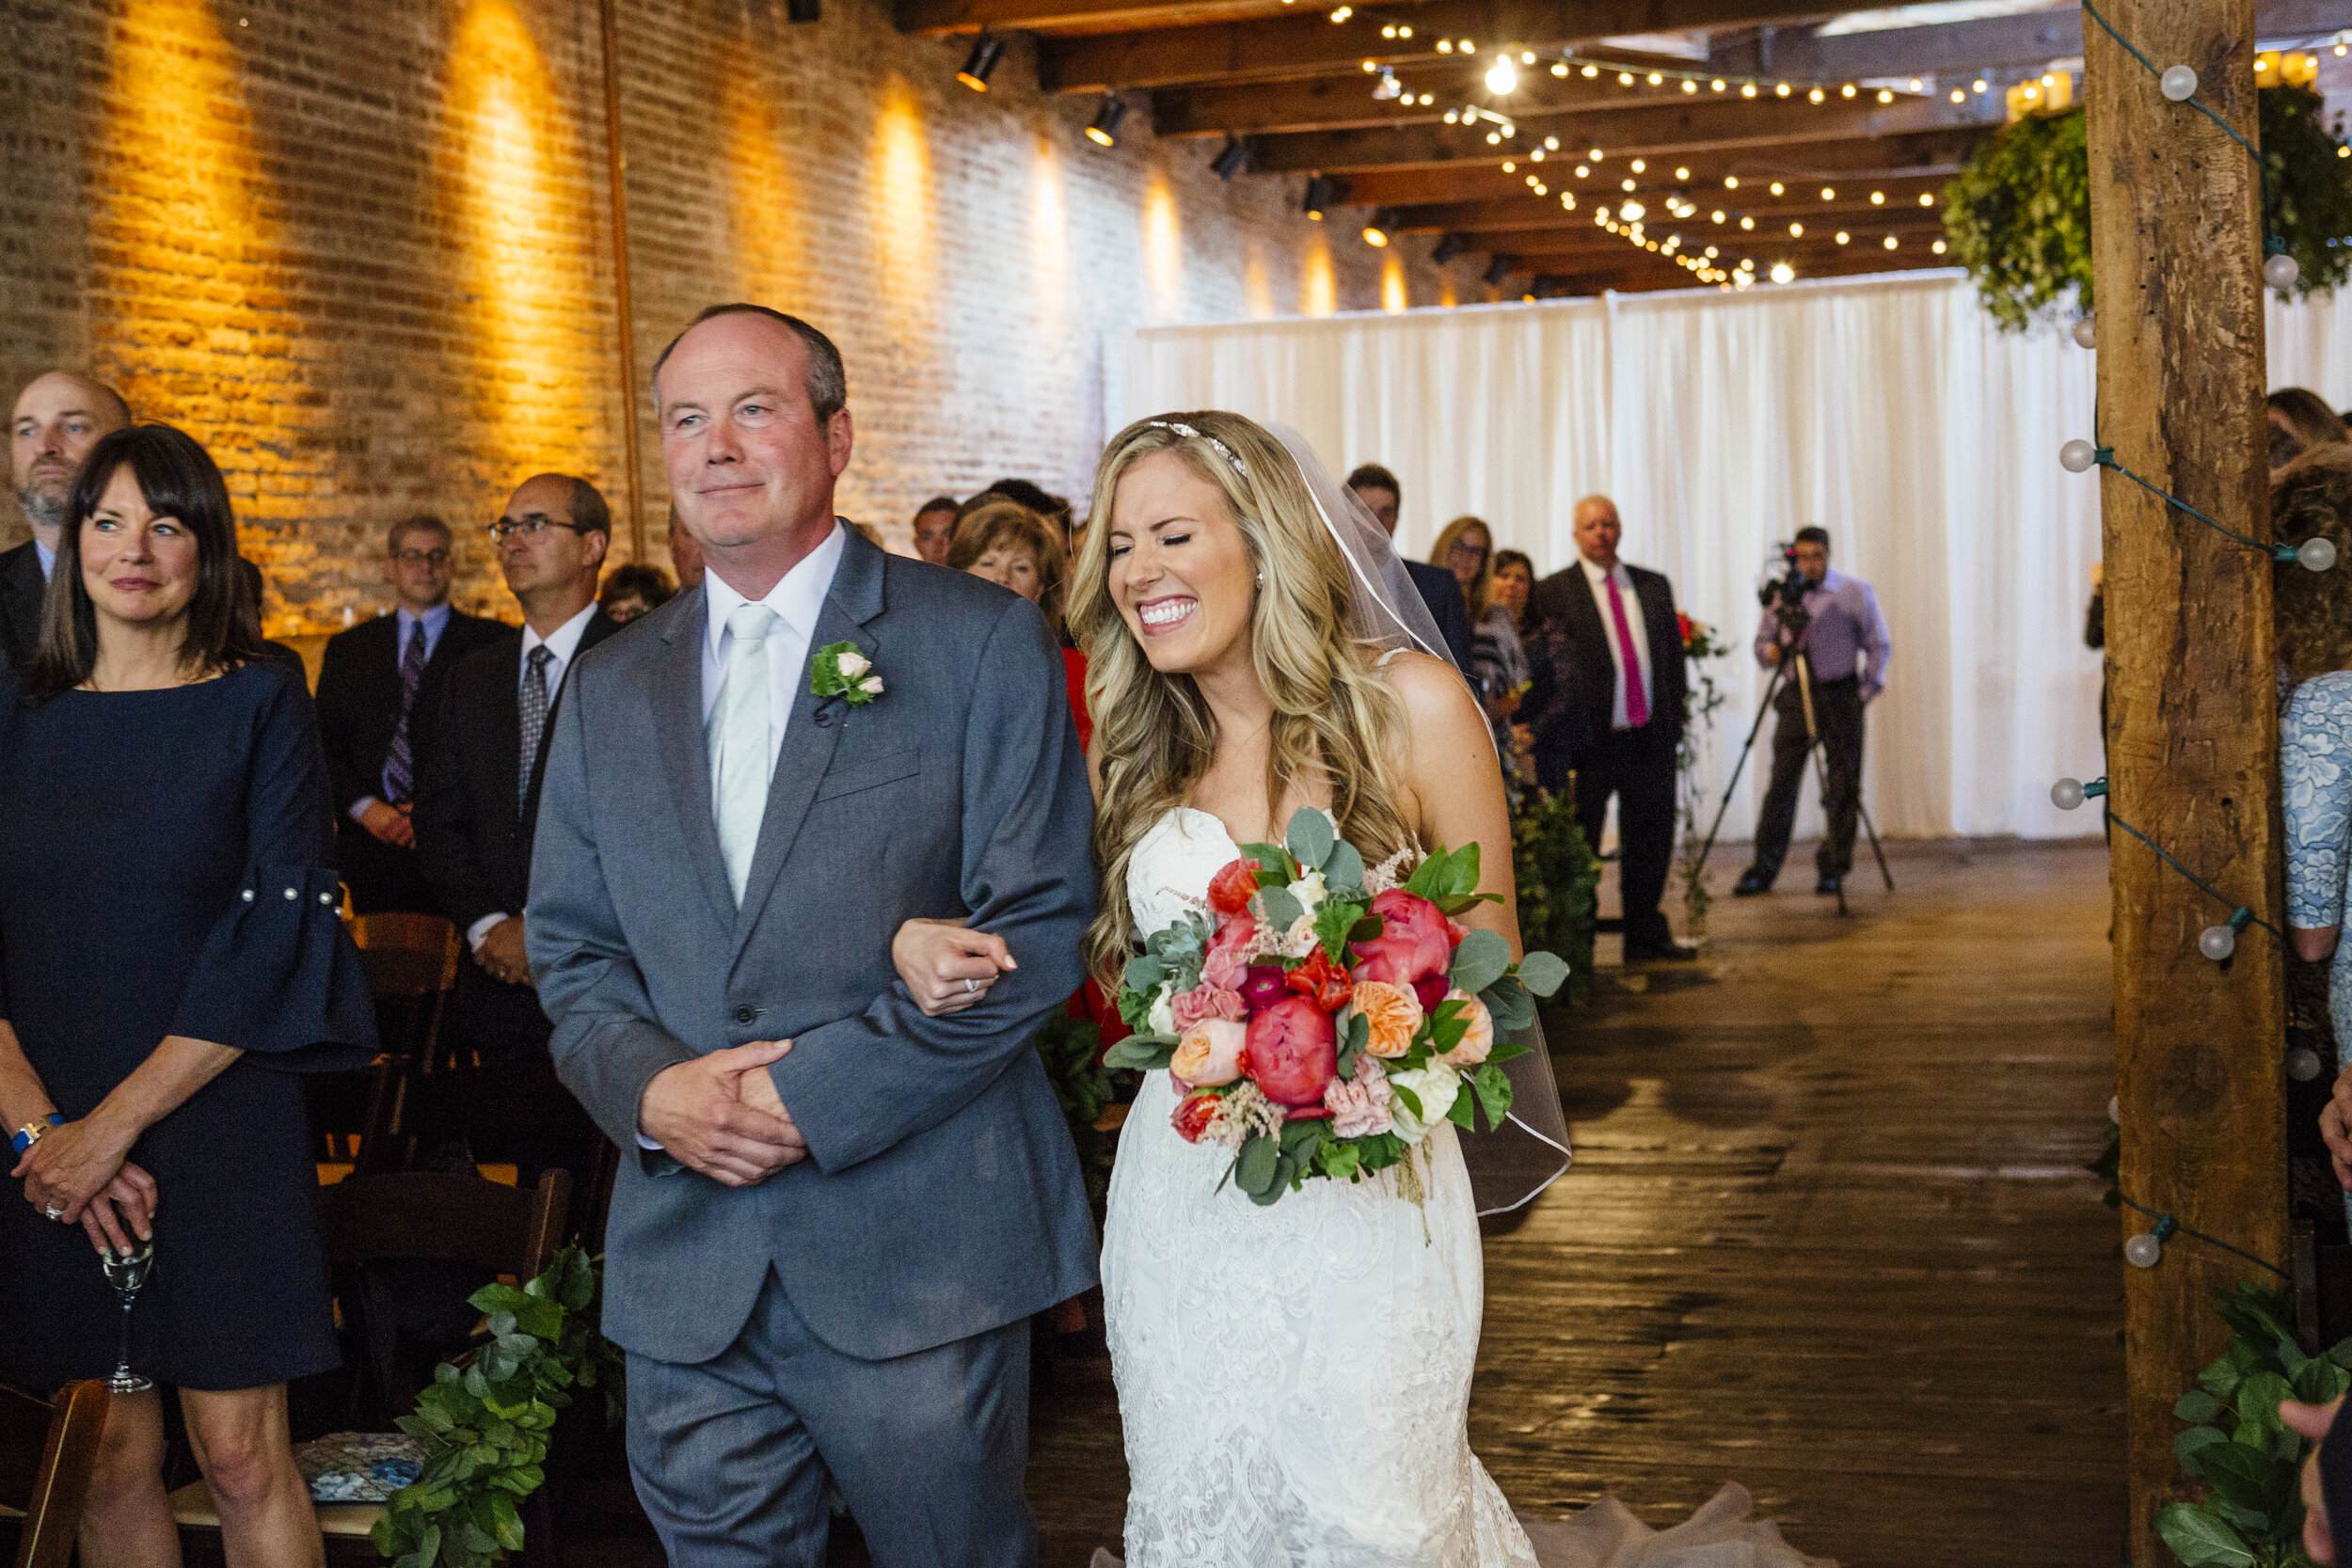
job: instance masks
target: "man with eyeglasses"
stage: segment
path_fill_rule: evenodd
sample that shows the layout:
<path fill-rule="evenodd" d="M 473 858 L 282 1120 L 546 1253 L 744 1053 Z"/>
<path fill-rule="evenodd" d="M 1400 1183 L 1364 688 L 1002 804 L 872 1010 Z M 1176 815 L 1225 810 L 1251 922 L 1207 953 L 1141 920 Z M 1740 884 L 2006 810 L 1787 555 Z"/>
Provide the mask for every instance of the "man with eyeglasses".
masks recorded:
<path fill-rule="evenodd" d="M 621 628 L 597 606 L 596 592 L 612 529 L 608 505 L 593 484 L 569 475 L 541 474 L 524 482 L 488 530 L 505 581 L 525 614 L 522 628 L 500 627 L 494 641 L 461 660 L 429 700 L 415 823 L 419 855 L 440 909 L 464 933 L 474 962 L 461 967 L 456 1000 L 458 1037 L 487 1062 L 546 1057 L 550 1025 L 541 1010 L 524 951 L 525 913 L 544 748 L 571 667 L 585 651 Z"/>
<path fill-rule="evenodd" d="M 394 610 L 333 636 L 326 644 L 316 693 L 316 707 L 339 816 L 340 863 L 356 912 L 430 911 L 436 907 L 416 855 L 410 816 L 422 732 L 418 723 L 421 695 L 464 657 L 494 641 L 506 629 L 497 621 L 460 613 L 449 603 L 454 570 L 453 531 L 438 516 L 421 513 L 394 522 L 388 534 L 384 572 L 395 598 Z"/>
<path fill-rule="evenodd" d="M 42 601 L 60 543 L 68 496 L 82 458 L 100 437 L 132 422 L 128 404 L 111 388 L 72 372 L 48 371 L 23 388 L 12 409 L 10 431 L 13 489 L 34 538 L 0 555 L 0 662 L 21 668 L 29 660 L 39 641 Z"/>

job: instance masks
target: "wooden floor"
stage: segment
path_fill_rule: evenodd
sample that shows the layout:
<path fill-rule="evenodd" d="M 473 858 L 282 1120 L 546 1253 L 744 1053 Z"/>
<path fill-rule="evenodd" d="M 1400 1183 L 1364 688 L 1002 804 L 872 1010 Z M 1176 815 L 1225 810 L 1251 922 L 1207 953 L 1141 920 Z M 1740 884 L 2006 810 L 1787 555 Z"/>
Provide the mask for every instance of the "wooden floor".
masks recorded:
<path fill-rule="evenodd" d="M 1471 1442 L 1519 1510 L 1557 1517 L 1613 1492 L 1654 1525 L 1677 1520 L 1726 1481 L 1741 1481 L 1796 1545 L 1851 1568 L 2102 1568 L 2120 1560 L 2122 1529 L 2119 1228 L 2080 1164 L 2096 1154 L 2112 1082 L 2104 851 L 2095 846 L 1896 846 L 1897 895 L 1857 874 L 1851 919 L 1810 893 L 1810 860 L 1801 851 L 1772 898 L 1716 903 L 1703 962 L 1629 973 L 1613 968 L 1615 939 L 1604 936 L 1595 1007 L 1556 1020 L 1552 1040 L 1579 1161 L 1513 1231 L 1487 1239 L 1486 1331 L 1471 1411 Z M 1104 1370 L 1064 1364 L 1036 1396 L 1031 1482 L 1048 1568 L 1077 1568 L 1096 1544 L 1116 1546 L 1124 1489 L 1115 1402 Z"/>

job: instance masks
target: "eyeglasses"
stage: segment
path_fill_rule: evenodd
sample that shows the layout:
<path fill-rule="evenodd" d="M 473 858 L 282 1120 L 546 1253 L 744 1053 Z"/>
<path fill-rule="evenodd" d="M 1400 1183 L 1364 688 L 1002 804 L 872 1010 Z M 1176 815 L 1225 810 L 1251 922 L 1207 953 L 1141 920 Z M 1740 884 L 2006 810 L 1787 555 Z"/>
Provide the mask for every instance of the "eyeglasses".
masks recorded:
<path fill-rule="evenodd" d="M 576 532 L 586 531 L 580 525 L 564 522 L 542 514 L 530 514 L 519 519 L 501 517 L 488 525 L 486 531 L 493 542 L 501 544 L 516 532 L 533 538 L 550 527 L 566 529 Z"/>
<path fill-rule="evenodd" d="M 1490 553 L 1489 548 L 1457 541 L 1450 546 L 1450 553 L 1483 560 Z"/>
<path fill-rule="evenodd" d="M 404 566 L 428 564 L 437 567 L 448 565 L 452 559 L 452 551 L 445 546 L 424 551 L 406 549 L 394 553 L 393 560 Z"/>

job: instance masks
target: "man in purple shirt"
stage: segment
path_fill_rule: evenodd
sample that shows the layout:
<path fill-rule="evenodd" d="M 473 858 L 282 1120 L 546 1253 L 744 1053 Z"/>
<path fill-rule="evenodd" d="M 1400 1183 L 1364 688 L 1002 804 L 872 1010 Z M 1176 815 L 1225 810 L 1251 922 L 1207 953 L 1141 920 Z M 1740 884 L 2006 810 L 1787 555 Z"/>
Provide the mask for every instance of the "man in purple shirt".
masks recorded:
<path fill-rule="evenodd" d="M 1794 569 L 1804 584 L 1803 606 L 1809 619 L 1801 632 L 1791 630 L 1777 611 L 1768 611 L 1753 643 L 1759 665 L 1769 669 L 1800 657 L 1809 671 L 1814 729 L 1824 751 L 1827 832 L 1817 855 L 1817 894 L 1836 894 L 1851 865 L 1857 820 L 1866 706 L 1883 688 L 1891 646 L 1886 625 L 1870 585 L 1830 569 L 1830 538 L 1826 530 L 1808 526 L 1794 536 Z M 1769 893 L 1787 856 L 1802 780 L 1813 741 L 1806 721 L 1798 670 L 1791 668 L 1773 701 L 1777 717 L 1771 778 L 1756 830 L 1754 862 L 1733 889 L 1737 897 Z"/>

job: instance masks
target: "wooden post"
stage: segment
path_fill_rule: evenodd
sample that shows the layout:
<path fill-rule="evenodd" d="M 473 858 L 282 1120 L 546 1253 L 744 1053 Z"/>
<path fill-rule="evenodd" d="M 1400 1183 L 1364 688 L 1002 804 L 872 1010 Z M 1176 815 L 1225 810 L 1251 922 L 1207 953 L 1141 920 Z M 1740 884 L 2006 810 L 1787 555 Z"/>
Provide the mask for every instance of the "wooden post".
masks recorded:
<path fill-rule="evenodd" d="M 2098 441 L 2118 462 L 2242 533 L 2268 540 L 2259 173 L 2251 157 L 2192 104 L 2167 102 L 2159 80 L 2084 14 L 2097 343 Z M 2112 471 L 2101 469 L 2107 633 L 2110 807 L 2235 902 L 2283 927 L 2270 562 Z M 2283 1089 L 2283 953 L 2266 931 L 2249 929 L 2227 966 L 2201 957 L 2197 937 L 2230 912 L 2120 831 L 2112 839 L 2115 997 L 2124 1194 L 2267 1259 L 2287 1259 Z M 2265 1271 L 2181 1235 L 2153 1269 L 2125 1268 L 2130 1563 L 2147 1568 L 2174 1561 L 2152 1528 L 2162 1503 L 2199 1495 L 2176 1465 L 2172 1404 L 2227 1339 L 2211 1293 Z M 2100 11 L 2157 67 L 2193 67 L 2202 102 L 2253 141 L 2255 0 L 2100 0 Z M 2125 1208 L 2122 1234 L 2147 1231 L 2153 1222 Z"/>

